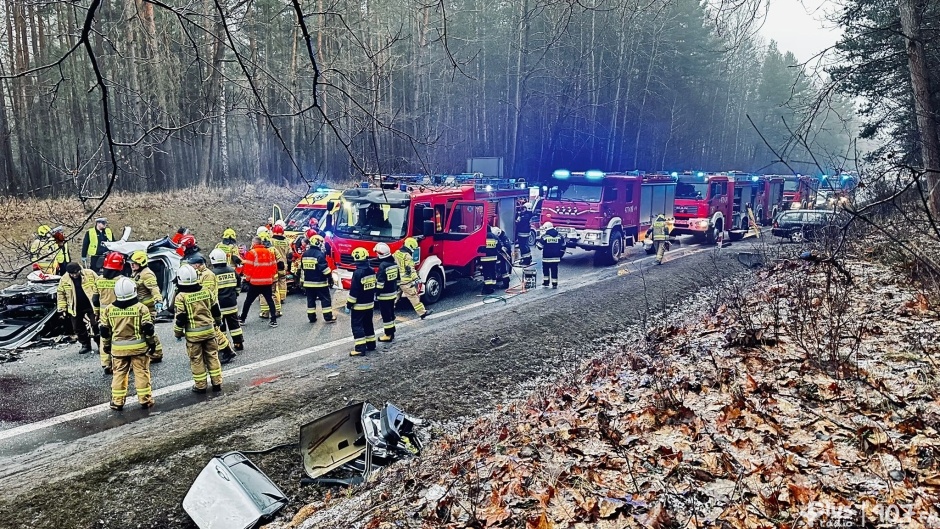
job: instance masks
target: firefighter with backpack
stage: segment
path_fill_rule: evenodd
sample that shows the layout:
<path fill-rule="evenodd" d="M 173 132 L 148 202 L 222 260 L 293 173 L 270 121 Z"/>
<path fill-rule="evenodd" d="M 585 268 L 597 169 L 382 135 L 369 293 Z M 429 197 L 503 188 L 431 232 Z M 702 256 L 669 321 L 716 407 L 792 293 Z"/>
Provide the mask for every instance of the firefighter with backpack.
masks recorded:
<path fill-rule="evenodd" d="M 150 309 L 137 299 L 138 286 L 134 281 L 125 277 L 119 277 L 115 282 L 114 290 L 115 300 L 101 310 L 99 331 L 101 336 L 101 348 L 110 355 L 113 368 L 110 408 L 119 411 L 123 409 L 127 396 L 129 373 L 133 371 L 138 402 L 142 408 L 151 408 L 154 404 L 151 382 L 150 357 L 155 348 L 155 331 Z"/>

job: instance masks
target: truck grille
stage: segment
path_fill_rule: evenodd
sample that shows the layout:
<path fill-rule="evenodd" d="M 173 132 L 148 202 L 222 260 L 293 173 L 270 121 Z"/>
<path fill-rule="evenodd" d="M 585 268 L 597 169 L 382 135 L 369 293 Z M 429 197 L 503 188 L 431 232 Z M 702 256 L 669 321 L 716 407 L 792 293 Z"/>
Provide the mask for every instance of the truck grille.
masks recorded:
<path fill-rule="evenodd" d="M 581 228 L 585 227 L 587 222 L 585 218 L 556 215 L 551 218 L 551 222 L 556 226 L 568 227 Z"/>
<path fill-rule="evenodd" d="M 340 253 L 340 265 L 352 268 L 355 267 L 355 262 L 351 255 L 352 254 Z M 377 268 L 381 262 L 376 258 L 370 258 L 370 264 L 373 268 Z"/>

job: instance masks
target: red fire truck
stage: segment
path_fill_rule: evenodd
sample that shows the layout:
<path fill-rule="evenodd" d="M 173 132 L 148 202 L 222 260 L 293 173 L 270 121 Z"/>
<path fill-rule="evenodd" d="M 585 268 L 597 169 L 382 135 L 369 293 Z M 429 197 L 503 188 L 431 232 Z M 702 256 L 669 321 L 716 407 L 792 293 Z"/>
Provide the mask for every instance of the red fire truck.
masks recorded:
<path fill-rule="evenodd" d="M 738 240 L 744 237 L 751 225 L 747 212 L 749 206 L 760 220 L 772 203 L 772 192 L 776 179 L 733 171 L 722 173 L 688 172 L 682 173 L 673 173 L 678 179 L 675 204 L 675 222 L 674 235 L 690 234 L 703 241 L 713 243 L 726 230 L 731 240 Z"/>
<path fill-rule="evenodd" d="M 443 294 L 446 282 L 476 276 L 480 246 L 484 246 L 488 226 L 499 226 L 512 241 L 515 237 L 514 226 L 516 200 L 528 197 L 529 191 L 523 180 L 483 178 L 480 174 L 468 175 L 406 177 L 374 177 L 372 185 L 365 183 L 359 188 L 349 189 L 343 192 L 333 228 L 333 253 L 338 256 L 338 272 L 344 288 L 348 288 L 349 280 L 355 267 L 351 254 L 355 248 L 366 248 L 373 257 L 375 244 L 385 241 L 394 253 L 400 248 L 406 238 L 413 237 L 419 240 L 419 254 L 416 260 L 419 275 L 423 283 L 423 301 L 428 304 L 436 303 Z"/>
<path fill-rule="evenodd" d="M 561 169 L 554 171 L 546 196 L 541 205 L 541 222 L 552 222 L 556 229 L 565 236 L 568 246 L 595 251 L 595 265 L 613 264 L 619 259 L 627 245 L 632 246 L 644 239 L 647 231 L 656 215 L 661 214 L 672 217 L 676 185 L 676 179 L 668 175 L 645 175 L 639 172 L 623 173 L 607 173 L 597 170 L 576 172 Z"/>
<path fill-rule="evenodd" d="M 783 196 L 781 210 L 813 208 L 815 204 L 819 185 L 818 179 L 811 177 L 798 175 L 785 175 L 781 177 L 784 179 Z"/>

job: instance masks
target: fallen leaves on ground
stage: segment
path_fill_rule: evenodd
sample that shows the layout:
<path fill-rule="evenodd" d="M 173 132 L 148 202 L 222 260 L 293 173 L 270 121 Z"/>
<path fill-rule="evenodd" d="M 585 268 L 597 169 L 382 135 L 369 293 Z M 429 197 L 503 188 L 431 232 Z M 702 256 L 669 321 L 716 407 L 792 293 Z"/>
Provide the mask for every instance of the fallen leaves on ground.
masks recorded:
<path fill-rule="evenodd" d="M 615 352 L 586 362 L 577 374 L 565 376 L 533 392 L 528 399 L 508 403 L 495 412 L 466 423 L 459 433 L 440 437 L 419 459 L 388 468 L 348 500 L 332 500 L 307 509 L 312 513 L 300 527 L 582 528 L 683 527 L 775 528 L 814 527 L 823 522 L 892 523 L 890 515 L 908 516 L 911 527 L 940 527 L 935 506 L 940 498 L 940 412 L 936 358 L 940 321 L 919 295 L 887 280 L 887 271 L 869 263 L 848 265 L 857 286 L 846 291 L 845 315 L 863 334 L 849 365 L 828 367 L 808 355 L 807 336 L 793 335 L 795 312 L 786 312 L 796 279 L 823 282 L 817 269 L 788 263 L 766 271 L 745 288 L 737 284 L 735 295 L 763 302 L 741 304 L 748 312 L 734 310 L 735 303 L 716 303 L 713 292 L 704 291 L 680 313 L 672 314 L 662 327 L 620 341 Z M 804 296 L 811 307 L 830 307 L 824 296 Z M 759 335 L 749 331 L 774 317 L 781 323 L 775 330 L 763 325 Z M 772 295 L 782 311 L 769 315 L 767 295 Z M 370 510 L 381 498 L 389 500 L 381 509 Z"/>

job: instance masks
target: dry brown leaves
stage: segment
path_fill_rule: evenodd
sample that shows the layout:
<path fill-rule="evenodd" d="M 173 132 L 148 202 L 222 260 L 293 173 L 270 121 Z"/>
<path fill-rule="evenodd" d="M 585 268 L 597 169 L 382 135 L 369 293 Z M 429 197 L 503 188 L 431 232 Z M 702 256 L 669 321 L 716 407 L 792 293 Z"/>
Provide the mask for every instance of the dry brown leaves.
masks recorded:
<path fill-rule="evenodd" d="M 883 280 L 877 268 L 867 264 L 852 269 L 859 279 L 852 306 L 871 328 L 858 359 L 858 379 L 838 379 L 819 369 L 790 346 L 785 331 L 775 346 L 735 348 L 715 328 L 736 332 L 734 318 L 723 311 L 703 319 L 674 314 L 674 321 L 693 322 L 656 333 L 653 352 L 645 341 L 624 343 L 621 352 L 587 362 L 578 379 L 542 388 L 525 401 L 513 402 L 439 441 L 420 459 L 385 472 L 364 494 L 392 499 L 380 515 L 367 516 L 341 505 L 332 511 L 330 523 L 338 527 L 377 527 L 393 522 L 396 527 L 492 528 L 524 527 L 528 529 L 669 527 L 790 528 L 864 520 L 873 524 L 892 522 L 887 516 L 899 513 L 910 527 L 940 527 L 934 508 L 940 498 L 940 406 L 933 346 L 910 336 L 927 330 L 940 331 L 940 324 L 913 293 Z M 759 297 L 770 290 L 758 282 L 741 295 Z M 667 407 L 662 392 L 667 391 L 678 401 Z M 687 311 L 700 314 L 703 307 L 693 302 Z M 776 273 L 806 273 L 796 266 Z"/>

